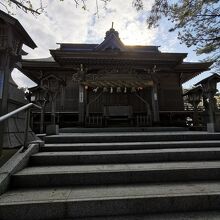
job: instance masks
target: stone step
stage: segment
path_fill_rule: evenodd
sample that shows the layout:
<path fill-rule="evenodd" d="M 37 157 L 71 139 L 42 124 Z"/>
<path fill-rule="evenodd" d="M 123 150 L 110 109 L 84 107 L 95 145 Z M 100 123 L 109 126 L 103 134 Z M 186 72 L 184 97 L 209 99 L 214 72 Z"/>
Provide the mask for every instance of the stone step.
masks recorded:
<path fill-rule="evenodd" d="M 185 212 L 169 213 L 155 214 L 135 215 L 117 216 L 113 216 L 93 217 L 77 218 L 65 219 L 61 219 L 64 220 L 219 220 L 220 218 L 220 211 L 208 211 L 204 212 L 200 211 L 202 212 Z"/>
<path fill-rule="evenodd" d="M 188 127 L 115 127 L 97 128 L 91 128 L 73 127 L 70 127 L 66 128 L 60 128 L 59 131 L 61 133 L 88 133 L 107 132 L 147 132 L 152 132 L 173 131 L 187 131 L 189 130 Z"/>
<path fill-rule="evenodd" d="M 156 184 L 142 184 L 126 185 L 101 186 L 52 188 L 46 188 L 22 189 L 10 191 L 0 196 L 0 220 L 12 220 L 17 219 L 28 220 L 71 219 L 83 217 L 127 215 L 141 215 L 153 213 L 181 212 L 194 211 L 209 211 L 219 209 L 220 199 L 220 181 L 197 182 Z"/>
<path fill-rule="evenodd" d="M 59 143 L 45 144 L 45 146 L 41 148 L 41 151 L 49 152 L 58 151 L 86 151 L 119 150 L 128 150 L 149 149 L 156 149 L 177 148 L 190 148 L 211 147 L 216 147 L 220 146 L 220 140 L 205 140 L 199 141 L 201 140 L 197 141 L 165 141 L 161 142 L 157 141 L 153 142 L 126 142 L 104 143 Z"/>
<path fill-rule="evenodd" d="M 48 136 L 45 137 L 45 142 L 48 143 L 101 143 L 124 142 L 142 142 L 175 141 L 193 141 L 198 140 L 196 141 L 209 140 L 220 140 L 220 133 L 195 132 L 189 132 L 185 131 L 187 132 L 122 132 L 94 133 L 69 133 L 71 134 L 66 133 L 58 135 L 54 135 Z"/>
<path fill-rule="evenodd" d="M 64 186 L 81 185 L 124 184 L 136 183 L 157 182 L 185 181 L 204 180 L 216 180 L 220 179 L 220 161 L 200 161 L 198 162 L 175 162 L 153 163 L 123 164 L 92 165 L 52 166 L 28 167 L 13 175 L 11 183 L 12 186 L 17 188 L 22 187 L 41 187 Z"/>
<path fill-rule="evenodd" d="M 201 161 L 216 160 L 220 160 L 220 148 L 208 147 L 210 148 L 191 148 L 165 149 L 131 150 L 123 150 L 101 151 L 91 151 L 55 152 L 40 152 L 35 154 L 31 156 L 29 166 L 47 166 L 56 165 L 93 164 L 111 164 L 134 163 L 159 162 L 180 161 Z"/>

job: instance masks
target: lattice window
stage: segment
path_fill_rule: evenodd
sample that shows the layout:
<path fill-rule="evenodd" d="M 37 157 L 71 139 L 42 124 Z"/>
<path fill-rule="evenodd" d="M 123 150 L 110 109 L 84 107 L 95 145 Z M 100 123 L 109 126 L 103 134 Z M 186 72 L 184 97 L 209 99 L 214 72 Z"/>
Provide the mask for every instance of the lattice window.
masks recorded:
<path fill-rule="evenodd" d="M 2 49 L 6 48 L 7 44 L 7 28 L 3 25 L 0 24 L 0 49 Z"/>
<path fill-rule="evenodd" d="M 20 47 L 20 41 L 16 39 L 14 39 L 13 42 L 13 50 L 16 55 L 19 53 Z"/>

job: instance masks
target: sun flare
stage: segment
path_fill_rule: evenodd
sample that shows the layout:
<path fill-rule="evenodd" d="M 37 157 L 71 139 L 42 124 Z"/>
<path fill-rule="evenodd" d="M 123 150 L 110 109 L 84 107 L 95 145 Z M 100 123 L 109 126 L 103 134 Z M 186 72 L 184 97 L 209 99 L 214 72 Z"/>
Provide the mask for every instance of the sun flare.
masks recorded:
<path fill-rule="evenodd" d="M 147 29 L 145 25 L 144 27 L 144 24 L 140 25 L 136 24 L 132 24 L 128 26 L 127 27 L 127 28 L 123 30 L 120 30 L 120 37 L 124 44 L 127 45 L 147 45 L 152 44 L 155 36 L 155 30 L 152 31 Z"/>

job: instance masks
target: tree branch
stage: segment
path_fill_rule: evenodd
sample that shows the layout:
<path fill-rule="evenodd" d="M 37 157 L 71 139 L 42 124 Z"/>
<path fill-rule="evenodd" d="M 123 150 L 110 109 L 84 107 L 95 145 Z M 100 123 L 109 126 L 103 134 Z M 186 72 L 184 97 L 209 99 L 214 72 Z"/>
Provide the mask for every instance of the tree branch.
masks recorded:
<path fill-rule="evenodd" d="M 5 9 L 6 9 L 9 14 L 10 12 L 7 6 L 1 2 L 0 3 Z"/>
<path fill-rule="evenodd" d="M 41 13 L 37 10 L 39 9 L 35 10 L 26 6 L 20 2 L 19 2 L 16 0 L 10 0 L 10 2 L 11 2 L 17 6 L 18 7 L 22 9 L 26 12 L 28 12 L 28 11 L 32 13 L 33 14 L 35 14 L 40 15 Z"/>
<path fill-rule="evenodd" d="M 220 17 L 220 14 L 203 14 L 205 15 L 200 14 L 198 15 L 194 15 L 197 17 Z"/>

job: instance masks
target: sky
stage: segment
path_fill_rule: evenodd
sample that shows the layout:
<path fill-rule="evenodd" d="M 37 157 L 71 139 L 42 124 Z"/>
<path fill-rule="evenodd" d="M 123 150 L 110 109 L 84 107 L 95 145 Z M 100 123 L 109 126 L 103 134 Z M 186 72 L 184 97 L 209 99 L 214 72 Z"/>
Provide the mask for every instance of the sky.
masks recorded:
<path fill-rule="evenodd" d="M 204 56 L 197 56 L 194 50 L 196 48 L 187 48 L 185 45 L 181 44 L 177 38 L 177 33 L 173 33 L 168 32 L 171 25 L 167 20 L 163 19 L 158 28 L 149 30 L 146 24 L 146 16 L 152 5 L 152 0 L 145 0 L 145 7 L 143 11 L 137 12 L 132 6 L 132 0 L 128 1 L 122 0 L 111 0 L 105 9 L 102 2 L 98 0 L 98 15 L 95 0 L 87 1 L 87 10 L 83 10 L 80 5 L 77 8 L 73 0 L 65 0 L 61 2 L 57 0 L 49 0 L 45 2 L 45 12 L 39 16 L 34 16 L 30 14 L 27 14 L 20 10 L 13 9 L 14 16 L 21 23 L 38 47 L 33 50 L 26 47 L 22 48 L 29 54 L 23 58 L 28 59 L 41 58 L 50 56 L 49 49 L 55 49 L 59 47 L 58 43 L 101 43 L 105 36 L 105 32 L 111 28 L 112 22 L 114 22 L 114 27 L 119 33 L 120 38 L 125 45 L 153 45 L 160 46 L 160 52 L 169 52 L 188 53 L 187 58 L 183 61 L 192 62 L 198 62 L 205 58 Z M 31 87 L 35 85 L 33 82 L 17 70 L 13 70 L 12 77 L 19 87 Z M 190 88 L 197 82 L 212 74 L 209 72 L 204 72 L 198 76 L 183 85 L 184 88 Z M 0 10 L 5 10 L 1 5 Z"/>

